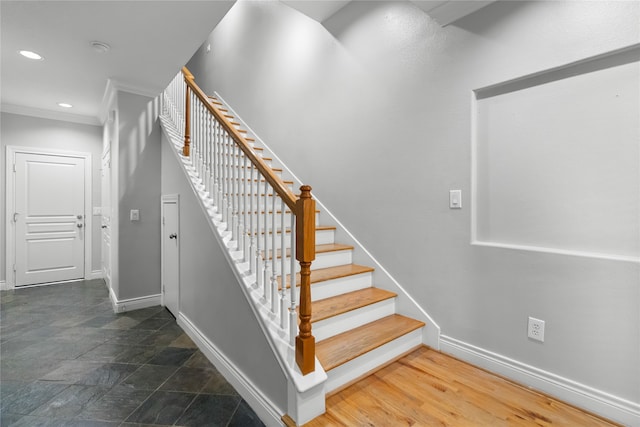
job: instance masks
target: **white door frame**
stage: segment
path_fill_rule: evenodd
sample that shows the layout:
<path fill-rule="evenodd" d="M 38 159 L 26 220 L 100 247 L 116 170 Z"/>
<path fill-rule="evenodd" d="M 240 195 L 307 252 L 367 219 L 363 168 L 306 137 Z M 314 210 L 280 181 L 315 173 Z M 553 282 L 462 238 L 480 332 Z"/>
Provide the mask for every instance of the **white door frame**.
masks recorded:
<path fill-rule="evenodd" d="M 180 214 L 180 208 L 179 194 L 169 194 L 161 196 L 161 231 L 161 305 L 165 307 L 165 288 L 164 265 L 164 252 L 165 248 L 164 237 L 164 206 L 165 202 L 170 203 L 175 203 L 177 207 L 177 215 L 176 213 L 179 228 Z M 174 313 L 177 319 L 178 314 L 180 311 L 180 283 L 178 283 L 177 309 L 178 313 Z M 180 250 L 178 246 L 178 262 L 177 260 L 178 277 L 180 277 Z M 178 245 L 180 244 L 180 236 L 178 236 Z"/>
<path fill-rule="evenodd" d="M 13 219 L 15 196 L 14 168 L 15 162 L 15 157 L 17 153 L 65 156 L 85 159 L 85 195 L 84 218 L 85 222 L 84 267 L 84 279 L 91 277 L 92 269 L 92 235 L 93 231 L 92 220 L 92 165 L 90 153 L 26 147 L 20 146 L 6 146 L 6 175 L 5 204 L 6 240 L 5 247 L 6 263 L 5 267 L 6 289 L 15 289 L 15 273 L 14 269 L 15 259 L 15 225 Z"/>

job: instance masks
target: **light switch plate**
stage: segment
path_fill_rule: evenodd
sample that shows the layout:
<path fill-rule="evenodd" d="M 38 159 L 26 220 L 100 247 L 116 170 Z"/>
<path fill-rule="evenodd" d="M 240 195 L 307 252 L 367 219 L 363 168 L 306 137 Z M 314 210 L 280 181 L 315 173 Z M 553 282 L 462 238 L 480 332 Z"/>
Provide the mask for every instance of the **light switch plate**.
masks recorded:
<path fill-rule="evenodd" d="M 139 221 L 140 217 L 139 214 L 139 210 L 135 209 L 132 209 L 130 212 L 130 221 Z"/>
<path fill-rule="evenodd" d="M 449 205 L 450 209 L 461 209 L 462 207 L 462 203 L 461 190 L 450 190 Z"/>

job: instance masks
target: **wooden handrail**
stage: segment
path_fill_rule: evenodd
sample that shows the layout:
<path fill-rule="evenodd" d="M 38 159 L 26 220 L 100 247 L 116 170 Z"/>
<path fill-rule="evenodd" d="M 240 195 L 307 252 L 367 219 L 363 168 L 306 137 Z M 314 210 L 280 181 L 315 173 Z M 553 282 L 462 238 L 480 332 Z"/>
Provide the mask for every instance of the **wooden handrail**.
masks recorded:
<path fill-rule="evenodd" d="M 295 210 L 297 198 L 293 193 L 262 159 L 256 155 L 240 132 L 236 129 L 219 109 L 209 101 L 208 97 L 199 87 L 195 82 L 193 76 L 185 66 L 182 70 L 185 76 L 185 81 L 187 85 L 200 100 L 203 104 L 229 134 L 251 162 L 255 166 L 284 201 L 290 209 Z"/>

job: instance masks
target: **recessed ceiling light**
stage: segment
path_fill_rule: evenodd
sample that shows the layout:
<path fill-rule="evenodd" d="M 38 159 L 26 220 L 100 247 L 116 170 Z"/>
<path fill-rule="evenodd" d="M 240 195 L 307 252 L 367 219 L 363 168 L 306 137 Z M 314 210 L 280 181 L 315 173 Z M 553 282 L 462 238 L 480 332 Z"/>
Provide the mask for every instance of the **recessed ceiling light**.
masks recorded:
<path fill-rule="evenodd" d="M 57 104 L 59 106 L 65 108 L 72 108 L 72 105 L 68 103 L 65 103 L 61 102 Z"/>
<path fill-rule="evenodd" d="M 40 55 L 34 52 L 26 50 L 20 50 L 19 53 L 20 54 L 25 57 L 29 59 L 36 60 L 43 60 L 44 58 Z"/>
<path fill-rule="evenodd" d="M 93 47 L 93 49 L 100 53 L 105 53 L 109 51 L 110 50 L 110 46 L 106 43 L 98 41 L 93 41 L 89 44 Z"/>

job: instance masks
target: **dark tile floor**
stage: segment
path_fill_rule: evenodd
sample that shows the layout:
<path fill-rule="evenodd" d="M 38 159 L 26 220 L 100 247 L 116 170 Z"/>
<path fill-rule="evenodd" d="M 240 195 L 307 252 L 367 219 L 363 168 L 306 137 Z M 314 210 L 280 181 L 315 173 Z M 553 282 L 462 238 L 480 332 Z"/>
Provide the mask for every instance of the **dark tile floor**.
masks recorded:
<path fill-rule="evenodd" d="M 64 427 L 172 425 L 183 426 L 263 426 L 256 414 L 183 332 L 168 311 L 161 307 L 153 307 L 120 314 L 113 314 L 106 287 L 101 279 L 0 292 L 0 426 L 49 426 Z"/>

